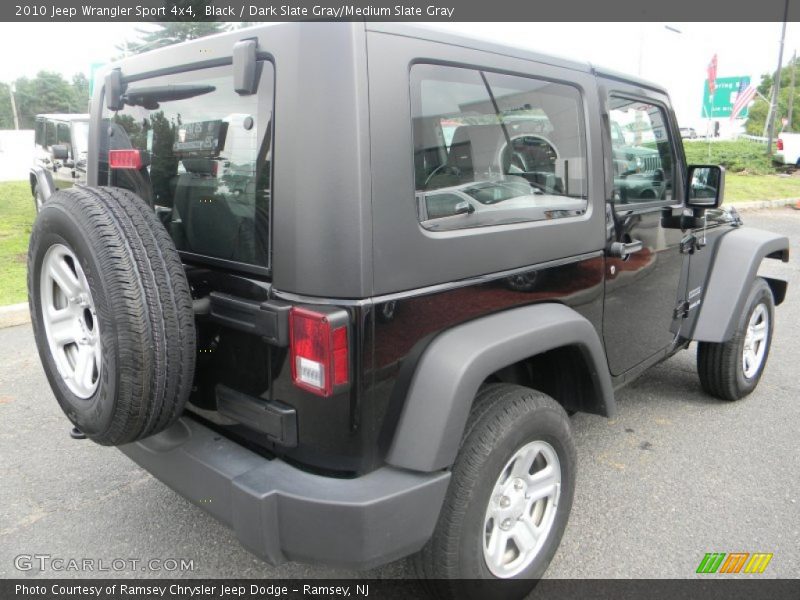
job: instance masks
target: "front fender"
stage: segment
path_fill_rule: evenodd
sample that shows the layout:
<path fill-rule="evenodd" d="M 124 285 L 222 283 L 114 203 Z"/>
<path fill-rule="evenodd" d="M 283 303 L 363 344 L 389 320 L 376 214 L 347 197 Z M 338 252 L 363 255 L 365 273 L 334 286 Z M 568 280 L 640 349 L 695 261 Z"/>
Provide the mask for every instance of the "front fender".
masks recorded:
<path fill-rule="evenodd" d="M 789 262 L 789 241 L 787 237 L 759 229 L 743 227 L 731 231 L 723 236 L 717 244 L 706 281 L 705 292 L 697 319 L 689 338 L 697 341 L 721 343 L 729 340 L 733 335 L 736 321 L 742 310 L 751 286 L 764 257 L 779 258 L 784 262 Z M 779 303 L 782 298 L 775 298 Z M 785 295 L 785 287 L 781 296 Z"/>
<path fill-rule="evenodd" d="M 55 186 L 51 172 L 43 167 L 35 166 L 30 169 L 30 174 L 31 184 L 36 183 L 37 188 L 42 190 L 42 195 L 43 201 L 47 201 L 51 195 L 55 192 Z"/>
<path fill-rule="evenodd" d="M 494 372 L 529 357 L 564 346 L 576 346 L 580 349 L 591 372 L 591 379 L 599 405 L 597 412 L 611 417 L 615 412 L 613 389 L 602 344 L 595 329 L 588 320 L 569 307 L 559 304 L 545 303 L 518 308 L 481 318 L 455 327 L 437 336 L 423 353 L 413 377 L 387 457 L 389 465 L 427 472 L 447 468 L 454 463 L 473 400 L 482 382 Z"/>

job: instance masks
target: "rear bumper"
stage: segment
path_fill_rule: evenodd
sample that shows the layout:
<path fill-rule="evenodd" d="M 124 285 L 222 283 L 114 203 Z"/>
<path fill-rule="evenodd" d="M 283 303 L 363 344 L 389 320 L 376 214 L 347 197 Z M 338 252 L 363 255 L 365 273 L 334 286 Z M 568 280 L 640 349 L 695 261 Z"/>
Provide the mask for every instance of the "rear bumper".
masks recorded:
<path fill-rule="evenodd" d="M 189 418 L 183 418 L 168 430 L 143 441 L 119 447 L 122 452 L 180 494 L 232 528 L 243 546 L 272 564 L 293 560 L 331 564 L 361 569 L 368 568 L 406 556 L 420 549 L 433 533 L 450 477 L 448 472 L 418 473 L 386 466 L 360 478 L 339 479 L 310 474 L 277 459 L 270 460 L 256 454 Z"/>

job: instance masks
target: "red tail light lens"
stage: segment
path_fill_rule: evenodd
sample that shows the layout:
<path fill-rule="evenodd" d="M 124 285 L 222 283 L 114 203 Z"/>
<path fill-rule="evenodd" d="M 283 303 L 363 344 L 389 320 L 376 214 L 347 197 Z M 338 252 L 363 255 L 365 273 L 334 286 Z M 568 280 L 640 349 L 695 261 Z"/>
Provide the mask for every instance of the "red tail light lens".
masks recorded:
<path fill-rule="evenodd" d="M 783 144 L 783 140 L 780 138 L 778 138 L 777 141 L 777 150 L 781 150 L 781 152 L 784 148 Z"/>
<path fill-rule="evenodd" d="M 294 306 L 290 312 L 289 322 L 290 344 L 290 355 L 293 383 L 301 388 L 324 397 L 331 396 L 334 392 L 334 387 L 349 384 L 349 352 L 347 326 L 341 326 L 334 328 L 326 315 Z"/>
<path fill-rule="evenodd" d="M 124 149 L 120 150 L 109 150 L 109 166 L 113 169 L 132 169 L 139 170 L 142 166 L 142 160 L 140 152 L 138 149 Z"/>

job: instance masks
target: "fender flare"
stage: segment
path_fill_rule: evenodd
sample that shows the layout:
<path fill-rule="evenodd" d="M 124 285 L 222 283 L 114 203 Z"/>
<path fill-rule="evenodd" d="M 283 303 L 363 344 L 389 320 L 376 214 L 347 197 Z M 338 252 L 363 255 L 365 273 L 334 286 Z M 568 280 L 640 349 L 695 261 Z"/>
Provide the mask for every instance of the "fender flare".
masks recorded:
<path fill-rule="evenodd" d="M 51 172 L 44 168 L 38 166 L 30 168 L 30 182 L 33 190 L 33 184 L 36 183 L 36 186 L 42 190 L 43 196 L 43 200 L 47 201 L 52 194 L 56 191 L 55 186 Z"/>
<path fill-rule="evenodd" d="M 613 417 L 616 409 L 612 383 L 603 346 L 596 330 L 588 320 L 571 308 L 561 304 L 543 303 L 509 310 L 462 324 L 439 334 L 424 351 L 412 379 L 387 457 L 389 465 L 425 472 L 448 468 L 455 460 L 472 404 L 482 382 L 495 371 L 529 357 L 564 346 L 578 346 L 590 368 L 592 384 L 600 405 L 599 413 Z"/>
<path fill-rule="evenodd" d="M 706 282 L 705 291 L 696 322 L 689 338 L 696 341 L 720 343 L 729 340 L 733 335 L 737 317 L 741 312 L 762 260 L 766 257 L 779 258 L 784 262 L 789 261 L 789 242 L 787 237 L 759 229 L 743 227 L 731 231 L 723 236 L 717 244 Z M 778 280 L 772 280 L 770 287 L 777 290 L 776 303 L 781 303 L 785 294 L 785 283 Z"/>

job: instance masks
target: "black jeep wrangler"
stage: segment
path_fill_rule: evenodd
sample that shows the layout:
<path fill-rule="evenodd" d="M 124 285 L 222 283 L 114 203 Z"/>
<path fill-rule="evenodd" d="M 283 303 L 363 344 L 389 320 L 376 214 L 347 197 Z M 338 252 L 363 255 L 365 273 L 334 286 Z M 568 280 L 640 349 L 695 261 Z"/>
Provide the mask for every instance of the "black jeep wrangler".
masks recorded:
<path fill-rule="evenodd" d="M 87 186 L 54 193 L 37 217 L 29 250 L 29 298 L 38 349 L 54 394 L 72 423 L 98 444 L 113 445 L 181 494 L 232 527 L 244 546 L 273 564 L 295 559 L 365 568 L 413 554 L 419 575 L 435 579 L 522 579 L 514 593 L 523 594 L 545 572 L 564 532 L 574 493 L 576 458 L 568 414 L 577 411 L 613 416 L 615 390 L 696 340 L 700 383 L 709 394 L 731 402 L 754 390 L 767 363 L 776 306 L 785 298 L 786 282 L 756 276 L 763 258 L 788 260 L 788 239 L 743 226 L 735 212 L 719 209 L 725 173 L 717 166 L 687 166 L 677 124 L 665 89 L 583 64 L 400 25 L 363 23 L 289 23 L 230 33 L 140 55 L 112 66 L 92 100 Z"/>

